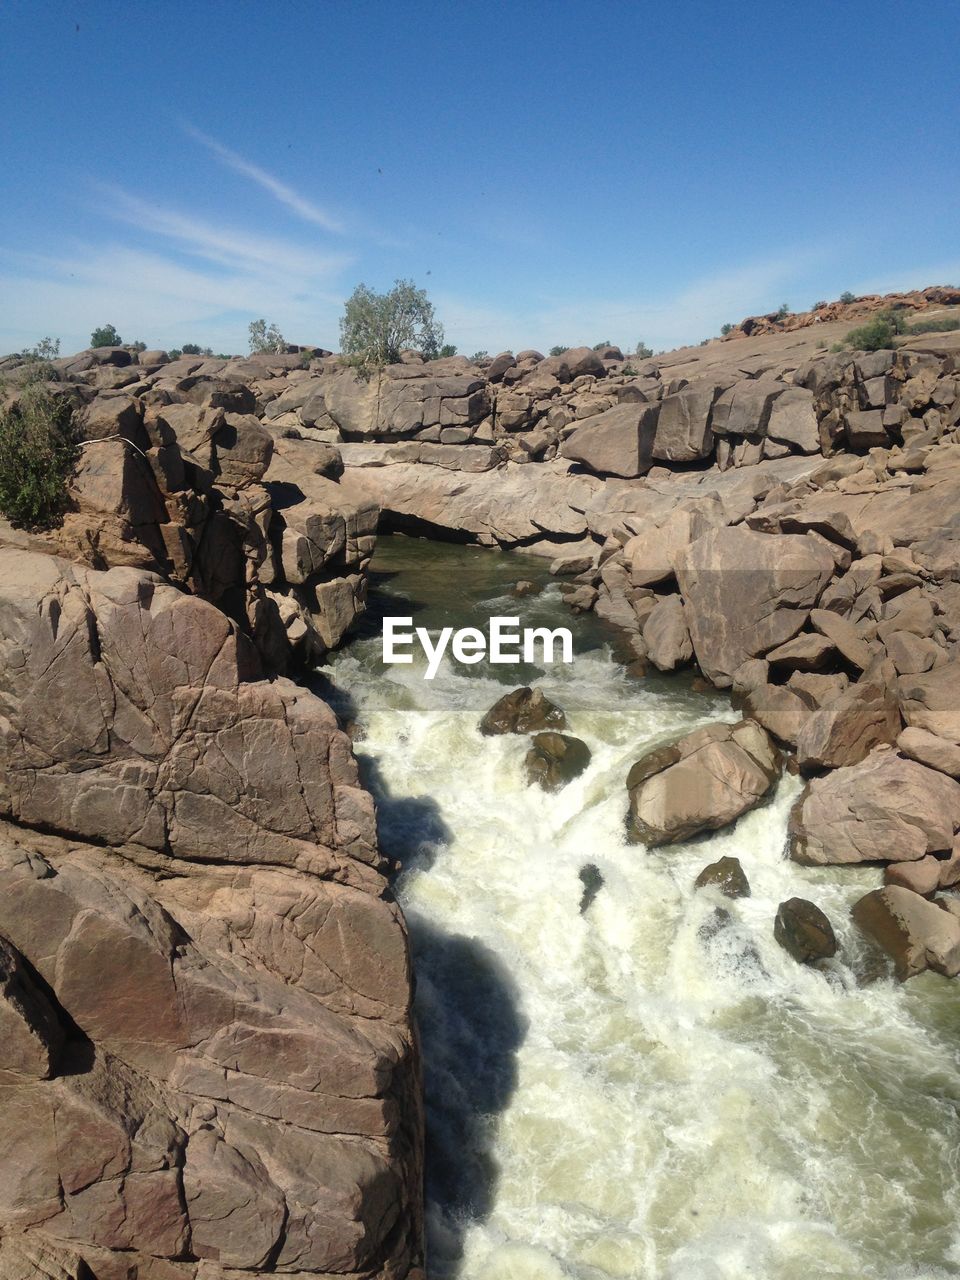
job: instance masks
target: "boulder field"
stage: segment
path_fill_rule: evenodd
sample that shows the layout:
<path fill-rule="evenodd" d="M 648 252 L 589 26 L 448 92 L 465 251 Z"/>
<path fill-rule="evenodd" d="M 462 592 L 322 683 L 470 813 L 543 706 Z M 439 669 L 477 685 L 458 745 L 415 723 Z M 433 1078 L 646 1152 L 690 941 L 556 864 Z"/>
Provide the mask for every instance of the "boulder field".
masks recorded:
<path fill-rule="evenodd" d="M 291 677 L 339 643 L 362 608 L 378 524 L 548 555 L 570 605 L 615 624 L 631 659 L 668 672 L 692 665 L 735 699 L 744 720 L 699 731 L 639 761 L 630 778 L 632 836 L 659 845 L 731 822 L 770 792 L 784 756 L 807 778 L 791 822 L 790 854 L 807 864 L 886 864 L 855 916 L 907 977 L 928 967 L 953 975 L 960 966 L 960 724 L 960 336 L 931 333 L 875 353 L 825 351 L 851 323 L 827 313 L 793 329 L 760 323 L 730 340 L 628 363 L 616 349 L 505 353 L 488 362 L 403 360 L 365 383 L 332 355 L 307 352 L 224 360 L 102 348 L 42 366 L 50 392 L 71 404 L 83 444 L 63 525 L 39 534 L 0 525 L 0 1067 L 7 1145 L 0 1181 L 0 1274 L 7 1280 L 230 1280 L 271 1275 L 399 1279 L 422 1276 L 422 1117 L 407 938 L 377 846 L 373 800 L 360 784 L 350 744 L 329 706 Z M 539 782 L 558 786 L 587 760 L 555 707 L 522 696 L 497 707 L 484 731 L 536 733 L 528 763 Z M 778 934 L 805 958 L 829 953 L 830 936 L 807 904 L 786 904 Z M 3 401 L 14 402 L 37 366 L 16 356 L 0 362 Z M 916 295 L 914 311 L 957 300 Z M 746 891 L 721 867 L 726 893 Z"/>

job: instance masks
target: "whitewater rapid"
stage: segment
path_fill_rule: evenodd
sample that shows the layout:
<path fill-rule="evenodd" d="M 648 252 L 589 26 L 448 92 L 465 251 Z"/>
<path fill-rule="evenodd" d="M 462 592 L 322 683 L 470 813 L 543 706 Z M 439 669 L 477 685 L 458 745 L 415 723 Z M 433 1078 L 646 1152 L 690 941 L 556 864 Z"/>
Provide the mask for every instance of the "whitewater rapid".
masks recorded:
<path fill-rule="evenodd" d="M 570 627 L 584 646 L 571 667 L 554 667 L 537 679 L 593 753 L 588 771 L 555 796 L 524 785 L 525 737 L 484 738 L 476 731 L 479 717 L 518 678 L 499 669 L 459 667 L 447 658 L 433 682 L 422 679 L 424 663 L 383 668 L 377 635 L 359 639 L 336 657 L 329 671 L 361 734 L 355 747 L 378 799 L 381 843 L 402 865 L 395 890 L 408 919 L 414 951 L 427 1094 L 429 1280 L 748 1280 L 932 1280 L 960 1274 L 959 988 L 932 974 L 899 987 L 888 975 L 866 982 L 875 963 L 848 917 L 851 902 L 881 880 L 877 869 L 804 869 L 783 858 L 787 817 L 801 783 L 785 775 L 772 801 L 710 839 L 655 852 L 624 843 L 625 772 L 642 752 L 699 724 L 739 718 L 724 697 L 693 692 L 688 682 L 630 678 L 597 636 L 562 608 L 555 585 L 527 602 L 504 595 L 506 583 L 526 573 L 509 557 L 454 548 L 423 551 L 388 538 L 381 552 L 381 609 L 402 614 L 412 594 L 428 623 L 477 624 L 478 615 L 508 613 Z M 827 912 L 841 941 L 839 957 L 826 974 L 797 965 L 772 938 L 776 905 L 793 894 L 811 898 Z M 733 902 L 691 886 L 701 867 L 728 853 L 741 858 L 753 896 Z M 596 866 L 604 882 L 581 914 L 582 868 Z"/>

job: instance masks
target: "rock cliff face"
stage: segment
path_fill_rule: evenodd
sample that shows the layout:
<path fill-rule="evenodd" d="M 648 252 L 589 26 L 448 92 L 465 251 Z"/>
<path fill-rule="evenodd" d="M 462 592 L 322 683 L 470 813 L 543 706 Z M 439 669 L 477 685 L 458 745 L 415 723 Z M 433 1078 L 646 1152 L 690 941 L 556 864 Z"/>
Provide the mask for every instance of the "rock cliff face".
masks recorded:
<path fill-rule="evenodd" d="M 360 785 L 350 745 L 327 704 L 277 672 L 338 642 L 361 603 L 378 511 L 322 473 L 330 458 L 297 458 L 257 420 L 255 393 L 245 383 L 134 373 L 125 352 L 74 361 L 54 388 L 75 400 L 87 440 L 64 527 L 40 538 L 0 527 L 0 1060 L 4 1146 L 0 1188 L 0 1275 L 6 1280 L 230 1280 L 271 1275 L 403 1278 L 422 1274 L 421 1105 L 406 933 L 377 849 L 373 799 Z"/>

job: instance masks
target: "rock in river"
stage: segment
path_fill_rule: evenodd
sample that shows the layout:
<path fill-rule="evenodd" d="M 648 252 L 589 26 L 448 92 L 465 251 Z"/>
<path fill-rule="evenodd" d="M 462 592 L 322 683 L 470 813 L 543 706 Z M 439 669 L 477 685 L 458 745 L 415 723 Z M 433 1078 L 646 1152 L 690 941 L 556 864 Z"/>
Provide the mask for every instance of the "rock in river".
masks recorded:
<path fill-rule="evenodd" d="M 525 760 L 526 778 L 531 785 L 535 783 L 545 790 L 552 791 L 560 789 L 582 773 L 589 765 L 591 754 L 585 743 L 578 738 L 551 731 L 535 734 Z"/>
<path fill-rule="evenodd" d="M 544 730 L 561 729 L 566 728 L 566 717 L 558 706 L 545 697 L 541 690 L 524 686 L 506 694 L 493 705 L 480 722 L 480 733 L 489 736 L 510 733 L 526 733 Z"/>
<path fill-rule="evenodd" d="M 715 887 L 725 896 L 730 898 L 749 897 L 751 892 L 749 882 L 738 858 L 727 856 L 704 867 L 694 882 L 696 888 Z"/>
<path fill-rule="evenodd" d="M 807 900 L 794 897 L 780 904 L 775 918 L 774 937 L 799 963 L 809 963 L 834 956 L 837 950 L 837 943 L 830 921 L 815 904 Z"/>
<path fill-rule="evenodd" d="M 717 829 L 733 822 L 743 813 L 756 806 L 772 786 L 779 772 L 780 754 L 765 730 L 753 720 L 744 720 L 735 725 L 720 724 L 699 728 L 668 748 L 661 748 L 637 761 L 626 778 L 630 801 L 629 839 L 652 847 L 683 841 L 700 832 Z"/>

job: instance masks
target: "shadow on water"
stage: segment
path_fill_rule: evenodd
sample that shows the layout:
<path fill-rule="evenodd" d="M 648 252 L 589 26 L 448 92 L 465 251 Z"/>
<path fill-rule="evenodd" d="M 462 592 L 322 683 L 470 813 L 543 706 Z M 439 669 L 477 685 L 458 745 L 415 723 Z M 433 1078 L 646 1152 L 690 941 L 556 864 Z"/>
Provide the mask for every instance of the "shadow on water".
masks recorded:
<path fill-rule="evenodd" d="M 516 1055 L 527 1029 L 514 982 L 495 953 L 476 939 L 448 933 L 416 911 L 406 911 L 416 983 L 414 1006 L 422 1045 L 426 1123 L 425 1181 L 428 1237 L 428 1274 L 432 1280 L 451 1280 L 458 1274 L 466 1230 L 471 1223 L 485 1220 L 492 1210 L 499 1173 L 494 1154 L 497 1117 L 506 1109 L 517 1085 Z M 392 795 L 376 759 L 357 753 L 362 781 L 376 799 L 380 849 L 400 870 L 396 888 L 402 905 L 402 876 L 430 869 L 440 847 L 450 842 L 453 836 L 437 802 L 431 798 Z"/>

